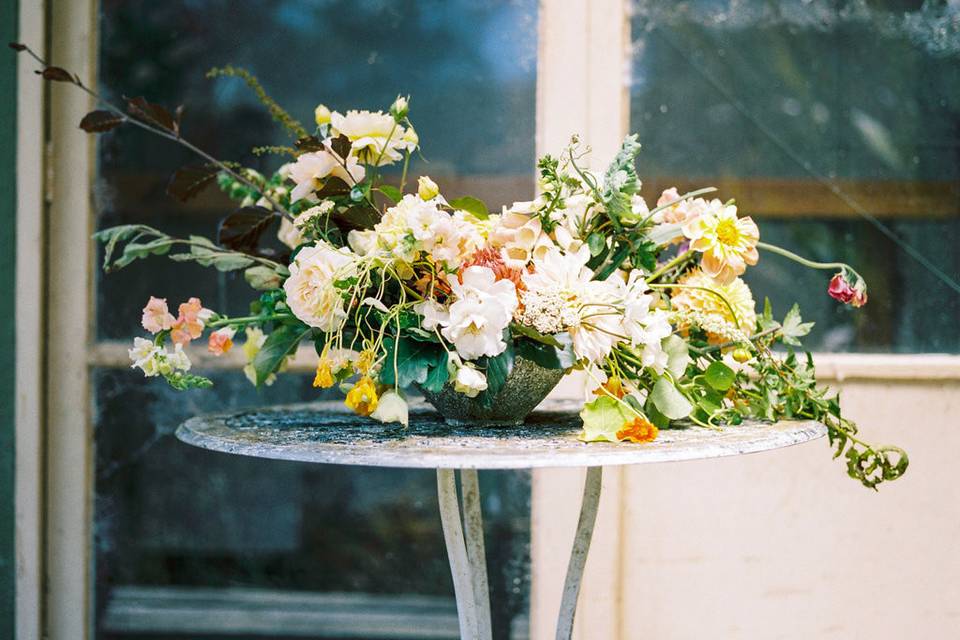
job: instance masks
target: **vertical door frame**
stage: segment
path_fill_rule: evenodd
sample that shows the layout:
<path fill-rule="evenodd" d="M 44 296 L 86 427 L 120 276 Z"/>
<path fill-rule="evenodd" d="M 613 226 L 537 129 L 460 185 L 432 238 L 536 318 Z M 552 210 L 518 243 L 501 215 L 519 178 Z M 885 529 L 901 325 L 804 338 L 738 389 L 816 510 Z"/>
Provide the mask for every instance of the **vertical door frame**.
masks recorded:
<path fill-rule="evenodd" d="M 45 257 L 44 228 L 45 207 L 44 190 L 44 151 L 46 142 L 44 98 L 46 86 L 32 73 L 37 66 L 25 53 L 18 56 L 17 118 L 16 310 L 15 455 L 15 480 L 16 618 L 15 637 L 19 640 L 30 640 L 41 637 L 44 498 L 43 494 L 44 334 Z M 45 55 L 45 3 L 21 3 L 19 7 L 18 39 Z"/>
<path fill-rule="evenodd" d="M 612 158 L 627 132 L 629 115 L 628 79 L 630 66 L 628 0 L 540 0 L 537 88 L 537 156 L 560 153 L 574 133 L 593 150 L 586 163 L 598 169 Z M 531 556 L 530 639 L 541 640 L 554 637 L 569 552 L 573 541 L 579 505 L 568 497 L 580 495 L 585 476 L 584 469 L 539 469 L 533 471 L 531 503 Z M 620 637 L 621 529 L 622 470 L 616 467 L 605 469 L 600 509 L 583 581 L 574 628 L 574 638 L 611 638 Z M 577 384 L 563 385 L 570 391 Z"/>
<path fill-rule="evenodd" d="M 91 236 L 94 226 L 93 186 L 95 163 L 95 140 L 77 126 L 80 120 L 93 106 L 91 98 L 71 85 L 52 83 L 47 89 L 50 116 L 47 171 L 48 212 L 45 243 L 47 255 L 45 327 L 46 338 L 45 451 L 45 523 L 43 628 L 49 640 L 81 640 L 92 637 L 93 564 L 92 541 L 93 438 L 88 363 L 93 317 L 93 243 Z M 49 61 L 77 73 L 90 86 L 96 86 L 97 22 L 97 0 L 52 3 L 49 19 Z"/>

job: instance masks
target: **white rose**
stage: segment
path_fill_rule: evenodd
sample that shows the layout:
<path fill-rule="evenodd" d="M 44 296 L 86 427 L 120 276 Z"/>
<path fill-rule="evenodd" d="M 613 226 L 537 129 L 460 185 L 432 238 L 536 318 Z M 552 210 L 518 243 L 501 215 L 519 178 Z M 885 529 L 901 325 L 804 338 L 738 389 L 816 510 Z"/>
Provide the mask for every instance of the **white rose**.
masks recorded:
<path fill-rule="evenodd" d="M 326 332 L 335 331 L 347 317 L 340 291 L 333 286 L 335 281 L 352 277 L 356 272 L 355 255 L 347 248 L 336 249 L 321 241 L 314 246 L 302 249 L 290 267 L 290 276 L 284 284 L 287 302 L 295 316 L 309 326 L 318 328 Z"/>
<path fill-rule="evenodd" d="M 388 390 L 381 395 L 378 401 L 376 408 L 370 417 L 385 423 L 397 422 L 409 427 L 409 409 L 407 403 L 400 394 L 393 390 Z"/>
<path fill-rule="evenodd" d="M 488 386 L 487 380 L 485 375 L 470 364 L 468 363 L 460 367 L 457 372 L 454 382 L 454 388 L 456 392 L 463 394 L 471 398 L 475 397 L 482 391 L 486 390 Z"/>
<path fill-rule="evenodd" d="M 335 112 L 331 116 L 331 129 L 333 136 L 344 135 L 352 142 L 351 156 L 356 156 L 360 162 L 368 164 L 376 163 L 379 158 L 379 166 L 390 164 L 401 159 L 403 150 L 412 149 L 416 146 L 404 137 L 406 133 L 403 127 L 399 126 L 391 115 L 380 112 L 373 112 L 365 110 L 350 110 L 345 115 Z"/>

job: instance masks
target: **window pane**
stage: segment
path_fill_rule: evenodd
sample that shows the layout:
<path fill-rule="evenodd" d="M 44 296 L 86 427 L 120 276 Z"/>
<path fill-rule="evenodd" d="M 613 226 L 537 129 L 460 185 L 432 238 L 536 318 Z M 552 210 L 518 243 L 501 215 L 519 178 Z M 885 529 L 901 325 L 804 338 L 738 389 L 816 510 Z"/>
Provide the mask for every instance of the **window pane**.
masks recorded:
<path fill-rule="evenodd" d="M 291 616 L 277 614 L 276 627 L 262 630 L 276 612 L 359 611 L 356 624 L 367 623 L 380 613 L 397 622 L 362 637 L 414 637 L 427 624 L 438 637 L 458 637 L 451 579 L 440 526 L 434 472 L 362 469 L 259 460 L 203 451 L 181 444 L 172 436 L 177 423 L 194 414 L 258 405 L 323 399 L 305 373 L 288 373 L 264 391 L 255 391 L 240 372 L 205 371 L 216 382 L 212 391 L 177 393 L 128 369 L 97 369 L 91 390 L 96 408 L 96 625 L 99 638 L 340 637 L 320 624 L 306 636 Z M 169 106 L 185 104 L 184 136 L 220 158 L 236 160 L 266 173 L 283 163 L 278 157 L 254 157 L 252 146 L 291 143 L 240 80 L 206 80 L 206 69 L 227 64 L 246 67 L 260 78 L 267 91 L 296 117 L 309 124 L 318 101 L 342 111 L 351 108 L 385 109 L 398 94 L 412 94 L 411 118 L 421 138 L 423 154 L 412 166 L 411 175 L 430 174 L 450 197 L 474 194 L 492 207 L 531 196 L 533 189 L 537 1 L 533 0 L 430 1 L 394 0 L 286 0 L 270 3 L 182 0 L 142 4 L 106 0 L 100 3 L 100 90 L 115 97 L 140 95 Z M 218 218 L 230 211 L 230 202 L 213 189 L 184 206 L 163 194 L 171 170 L 194 160 L 174 144 L 123 127 L 99 138 L 97 183 L 97 227 L 139 221 L 179 235 L 215 235 Z M 100 340 L 128 340 L 139 333 L 139 311 L 150 294 L 168 298 L 173 305 L 196 295 L 208 306 L 241 313 L 252 296 L 242 279 L 159 258 L 141 261 L 115 274 L 97 274 L 97 335 Z M 497 638 L 526 638 L 529 547 L 529 474 L 521 472 L 481 473 L 495 632 Z M 235 615 L 205 615 L 233 606 Z"/>
<path fill-rule="evenodd" d="M 960 337 L 954 329 L 960 319 L 960 296 L 870 220 L 876 220 L 954 281 L 960 274 L 960 147 L 960 11 L 954 3 L 887 0 L 867 3 L 799 2 L 748 3 L 716 0 L 667 3 L 639 0 L 634 3 L 631 126 L 644 144 L 641 165 L 648 200 L 668 186 L 717 185 L 722 199 L 735 197 L 742 212 L 757 218 L 764 239 L 816 260 L 846 261 L 859 270 L 870 284 L 870 303 L 859 311 L 841 306 L 825 296 L 828 272 L 813 272 L 768 253 L 747 277 L 759 302 L 767 295 L 781 315 L 795 299 L 817 325 L 806 346 L 825 351 L 959 351 Z"/>

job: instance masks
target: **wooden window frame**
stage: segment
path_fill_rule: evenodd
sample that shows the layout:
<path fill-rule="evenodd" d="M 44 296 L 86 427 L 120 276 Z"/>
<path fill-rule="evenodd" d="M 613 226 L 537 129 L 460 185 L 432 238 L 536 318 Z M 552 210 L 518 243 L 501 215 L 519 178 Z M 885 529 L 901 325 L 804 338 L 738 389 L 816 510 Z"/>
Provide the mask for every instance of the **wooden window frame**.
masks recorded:
<path fill-rule="evenodd" d="M 125 346 L 93 340 L 93 186 L 96 144 L 75 125 L 92 106 L 89 97 L 68 87 L 27 81 L 18 83 L 17 328 L 16 479 L 17 639 L 77 640 L 92 637 L 92 481 L 93 473 L 90 368 L 101 366 L 126 366 Z M 627 0 L 540 0 L 537 75 L 537 154 L 558 151 L 576 131 L 594 148 L 594 158 L 610 157 L 629 127 L 630 19 Z M 566 496 L 578 493 L 583 474 L 577 471 L 537 470 L 533 476 L 532 517 L 531 638 L 552 637 L 565 567 L 564 554 L 572 539 L 577 512 Z M 592 595 L 581 603 L 575 628 L 579 637 L 619 637 L 621 629 L 622 535 L 626 495 L 622 488 L 623 476 L 618 470 L 604 474 L 605 491 L 583 591 Z M 81 0 L 62 3 L 40 3 L 20 3 L 20 38 L 33 44 L 48 42 L 51 59 L 92 81 L 96 74 L 98 2 Z M 923 382 L 960 379 L 960 355 L 831 354 L 818 357 L 821 378 L 828 380 L 907 380 Z M 22 56 L 18 68 L 21 79 L 31 79 L 34 65 Z M 294 369 L 311 367 L 305 351 L 294 361 Z"/>

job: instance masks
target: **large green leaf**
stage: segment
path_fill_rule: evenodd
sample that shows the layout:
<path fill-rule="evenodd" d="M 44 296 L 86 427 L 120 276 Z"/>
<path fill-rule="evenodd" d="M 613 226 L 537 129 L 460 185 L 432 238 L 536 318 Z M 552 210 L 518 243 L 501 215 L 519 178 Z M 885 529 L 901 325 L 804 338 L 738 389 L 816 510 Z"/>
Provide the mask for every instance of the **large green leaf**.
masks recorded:
<path fill-rule="evenodd" d="M 705 380 L 712 388 L 718 391 L 725 391 L 730 388 L 735 379 L 735 373 L 729 366 L 722 362 L 718 361 L 713 361 L 707 368 L 704 373 Z"/>
<path fill-rule="evenodd" d="M 505 336 L 507 347 L 504 352 L 494 357 L 481 359 L 481 364 L 485 365 L 485 371 L 487 382 L 487 388 L 478 397 L 485 408 L 491 408 L 495 399 L 504 385 L 514 366 L 515 355 L 512 341 L 509 336 Z"/>
<path fill-rule="evenodd" d="M 587 442 L 605 441 L 612 442 L 618 442 L 617 434 L 633 416 L 632 412 L 620 402 L 611 396 L 604 395 L 584 405 L 580 415 L 583 422 L 583 430 L 579 436 L 580 440 Z"/>
<path fill-rule="evenodd" d="M 415 383 L 420 384 L 426 383 L 431 368 L 444 367 L 446 360 L 444 351 L 439 344 L 412 339 L 408 337 L 402 337 L 398 340 L 388 336 L 384 341 L 386 348 L 386 357 L 383 363 L 380 375 L 381 383 L 391 386 L 407 387 Z M 435 379 L 431 384 L 436 385 Z"/>
<path fill-rule="evenodd" d="M 661 377 L 655 384 L 651 392 L 651 400 L 660 412 L 666 417 L 672 419 L 680 419 L 689 415 L 693 407 L 689 401 L 674 385 L 670 380 L 665 377 Z"/>
<path fill-rule="evenodd" d="M 689 350 L 688 343 L 677 335 L 670 335 L 662 341 L 662 347 L 668 358 L 667 369 L 675 378 L 679 378 L 683 376 L 690 361 Z"/>
<path fill-rule="evenodd" d="M 490 216 L 488 209 L 484 202 L 472 196 L 465 196 L 448 202 L 450 206 L 456 209 L 465 211 L 480 219 L 486 219 Z"/>
<path fill-rule="evenodd" d="M 302 339 L 310 333 L 311 329 L 303 324 L 280 325 L 281 326 L 269 334 L 261 349 L 256 355 L 252 363 L 256 374 L 256 382 L 258 386 L 264 383 L 270 375 L 276 372 L 286 356 L 293 352 Z"/>
<path fill-rule="evenodd" d="M 549 369 L 565 370 L 573 366 L 577 360 L 573 350 L 571 337 L 566 333 L 550 336 L 560 346 L 555 346 L 527 339 L 521 339 L 516 342 L 516 354 L 534 362 L 540 366 Z"/>

